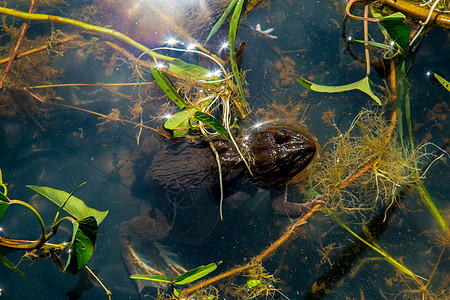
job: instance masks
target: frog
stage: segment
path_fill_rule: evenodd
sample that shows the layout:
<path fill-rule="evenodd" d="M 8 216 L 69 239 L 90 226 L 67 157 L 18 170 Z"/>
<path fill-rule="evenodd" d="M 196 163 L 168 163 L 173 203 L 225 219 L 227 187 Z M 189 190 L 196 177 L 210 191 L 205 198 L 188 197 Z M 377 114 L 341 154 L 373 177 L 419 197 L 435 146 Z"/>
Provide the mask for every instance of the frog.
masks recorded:
<path fill-rule="evenodd" d="M 161 244 L 169 239 L 188 244 L 201 244 L 212 232 L 218 220 L 217 213 L 221 204 L 219 200 L 222 194 L 224 205 L 235 207 L 251 198 L 260 189 L 269 190 L 273 210 L 280 216 L 292 218 L 301 217 L 322 200 L 318 197 L 309 202 L 301 203 L 287 201 L 287 186 L 303 181 L 308 175 L 314 162 L 318 159 L 320 148 L 317 138 L 303 128 L 288 124 L 259 124 L 244 132 L 239 140 L 240 150 L 235 144 L 220 138 L 212 140 L 201 139 L 199 140 L 179 139 L 168 143 L 152 157 L 145 174 L 144 184 L 149 187 L 153 195 L 151 208 L 132 220 L 123 222 L 120 226 L 121 233 L 122 255 L 131 273 L 149 274 L 163 276 L 162 270 L 170 270 L 175 277 L 187 271 L 171 257 L 176 257 Z M 142 248 L 151 249 L 149 256 L 161 258 L 152 262 L 151 266 L 143 264 L 139 254 L 135 249 L 136 239 Z M 141 292 L 145 283 L 138 281 L 138 287 Z"/>

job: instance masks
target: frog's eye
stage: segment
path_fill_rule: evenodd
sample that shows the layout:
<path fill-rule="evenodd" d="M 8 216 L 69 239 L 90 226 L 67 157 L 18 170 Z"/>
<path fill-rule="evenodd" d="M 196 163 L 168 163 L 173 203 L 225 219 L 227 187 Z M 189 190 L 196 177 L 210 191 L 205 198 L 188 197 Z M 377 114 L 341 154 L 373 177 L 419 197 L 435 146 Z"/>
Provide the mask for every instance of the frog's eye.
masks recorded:
<path fill-rule="evenodd" d="M 285 130 L 281 130 L 277 132 L 276 132 L 274 137 L 277 144 L 281 144 L 285 143 L 289 141 L 291 136 Z"/>

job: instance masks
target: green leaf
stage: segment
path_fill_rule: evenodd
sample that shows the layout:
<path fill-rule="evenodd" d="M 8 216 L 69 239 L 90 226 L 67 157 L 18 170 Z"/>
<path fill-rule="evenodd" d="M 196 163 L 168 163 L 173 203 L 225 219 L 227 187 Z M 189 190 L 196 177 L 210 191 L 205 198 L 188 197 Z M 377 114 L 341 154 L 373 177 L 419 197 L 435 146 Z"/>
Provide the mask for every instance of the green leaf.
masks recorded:
<path fill-rule="evenodd" d="M 422 197 L 423 202 L 431 214 L 436 220 L 441 227 L 444 232 L 448 232 L 448 227 L 445 221 L 441 215 L 438 209 L 434 203 L 431 197 L 423 184 L 424 183 L 419 183 L 418 182 L 417 187 Z"/>
<path fill-rule="evenodd" d="M 320 195 L 320 193 L 315 190 L 316 189 L 311 188 L 305 193 L 304 197 L 306 201 L 310 201 L 316 197 Z"/>
<path fill-rule="evenodd" d="M 184 100 L 178 93 L 170 82 L 161 72 L 158 68 L 151 66 L 150 66 L 152 74 L 156 81 L 163 91 L 168 97 L 171 100 L 181 109 L 185 107 L 186 105 L 185 101 Z"/>
<path fill-rule="evenodd" d="M 211 72 L 210 70 L 199 66 L 194 64 L 190 64 L 183 61 L 179 59 L 174 59 L 169 66 L 168 71 L 176 74 L 182 77 L 187 78 L 191 78 L 197 80 L 199 79 L 207 81 L 213 81 L 220 80 L 220 77 L 214 77 L 210 76 Z M 222 82 L 214 82 L 213 85 L 220 85 Z"/>
<path fill-rule="evenodd" d="M 236 6 L 231 19 L 229 31 L 229 38 L 230 58 L 230 62 L 232 67 L 233 75 L 235 79 L 237 85 L 242 99 L 242 105 L 245 106 L 245 98 L 242 85 L 241 78 L 241 74 L 240 74 L 237 62 L 235 50 L 235 43 L 237 32 L 238 25 L 242 7 L 245 1 L 243 0 L 239 0 Z"/>
<path fill-rule="evenodd" d="M 192 126 L 191 125 L 189 121 L 193 118 L 195 113 L 198 111 L 197 108 L 189 108 L 175 114 L 168 119 L 166 121 L 164 124 L 164 128 L 175 131 L 173 133 L 173 134 L 176 138 L 177 137 L 181 136 L 187 133 Z M 188 128 L 181 130 L 176 130 L 180 128 Z"/>
<path fill-rule="evenodd" d="M 0 191 L 0 223 L 1 223 L 3 216 L 5 212 L 9 205 L 9 198 Z"/>
<path fill-rule="evenodd" d="M 217 265 L 215 263 L 211 263 L 207 265 L 203 265 L 195 269 L 189 271 L 181 275 L 174 279 L 174 283 L 180 285 L 186 284 L 192 282 L 205 276 L 216 269 Z"/>
<path fill-rule="evenodd" d="M 436 79 L 450 92 L 450 83 L 442 77 L 439 75 L 435 73 L 433 73 L 433 77 L 434 75 Z"/>
<path fill-rule="evenodd" d="M 405 23 L 406 16 L 399 12 L 398 12 L 382 18 L 381 18 L 379 23 L 384 27 L 392 40 L 397 44 L 400 49 L 400 55 L 398 59 L 400 63 L 404 60 L 409 51 L 409 34 L 408 29 Z"/>
<path fill-rule="evenodd" d="M 381 105 L 381 101 L 371 90 L 370 86 L 371 82 L 367 76 L 362 79 L 356 82 L 350 84 L 339 86 L 328 86 L 315 84 L 306 80 L 302 78 L 298 78 L 296 79 L 300 84 L 309 89 L 313 91 L 319 92 L 332 93 L 348 91 L 357 89 L 367 94 L 375 101 Z"/>
<path fill-rule="evenodd" d="M 175 298 L 179 298 L 179 297 L 181 294 L 181 290 L 176 288 L 173 290 L 173 295 Z"/>
<path fill-rule="evenodd" d="M 216 131 L 223 137 L 227 139 L 227 140 L 231 142 L 231 140 L 229 134 L 220 122 L 219 122 L 212 116 L 203 112 L 199 111 L 195 112 L 194 117 L 198 120 L 206 124 L 212 128 Z"/>
<path fill-rule="evenodd" d="M 234 7 L 238 0 L 233 0 L 229 5 L 218 21 L 216 23 L 210 32 L 206 40 L 205 41 L 205 45 L 209 40 L 220 27 L 231 11 Z"/>
<path fill-rule="evenodd" d="M 97 224 L 101 223 L 107 215 L 109 211 L 98 211 L 85 205 L 83 201 L 78 198 L 74 196 L 70 196 L 70 201 L 65 205 L 64 210 L 74 217 L 79 220 L 87 217 L 92 216 L 96 218 Z M 59 206 L 63 204 L 70 194 L 64 191 L 59 190 L 48 187 L 29 185 L 26 186 L 33 190 L 37 193 L 53 202 Z"/>
<path fill-rule="evenodd" d="M 55 223 L 56 221 L 58 216 L 61 211 L 62 210 L 63 210 L 65 206 L 70 199 L 73 195 L 82 185 L 86 184 L 86 182 L 85 182 L 81 184 L 72 191 L 67 198 L 63 203 L 64 204 L 61 204 L 58 210 L 55 218 Z"/>
<path fill-rule="evenodd" d="M 247 284 L 247 288 L 251 289 L 252 288 L 260 284 L 261 282 L 262 284 L 262 280 L 258 279 L 252 279 L 248 280 L 246 284 Z"/>
<path fill-rule="evenodd" d="M 10 261 L 0 252 L 0 262 L 7 267 L 21 275 L 25 276 L 25 274 L 21 271 Z"/>
<path fill-rule="evenodd" d="M 85 267 L 90 260 L 92 256 L 94 248 L 98 227 L 96 220 L 94 217 L 91 216 L 77 221 L 73 224 L 73 230 L 72 237 L 71 246 L 67 263 L 64 272 L 68 272 L 72 274 L 78 273 L 81 269 Z"/>
<path fill-rule="evenodd" d="M 131 275 L 130 278 L 135 279 L 146 280 L 160 282 L 170 283 L 173 281 L 170 279 L 162 276 L 150 275 L 143 275 L 138 274 L 134 275 Z"/>

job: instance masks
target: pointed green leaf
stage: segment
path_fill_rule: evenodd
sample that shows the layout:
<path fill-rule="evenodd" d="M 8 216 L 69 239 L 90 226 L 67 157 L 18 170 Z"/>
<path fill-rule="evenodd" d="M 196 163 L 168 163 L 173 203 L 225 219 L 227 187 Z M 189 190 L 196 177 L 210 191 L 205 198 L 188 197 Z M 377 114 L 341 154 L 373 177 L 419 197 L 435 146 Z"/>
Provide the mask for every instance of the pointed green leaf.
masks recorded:
<path fill-rule="evenodd" d="M 179 297 L 181 294 L 181 290 L 176 288 L 175 288 L 173 292 L 173 296 L 176 298 L 180 298 Z"/>
<path fill-rule="evenodd" d="M 195 108 L 189 108 L 175 114 L 168 119 L 166 121 L 164 124 L 164 128 L 175 131 L 172 134 L 176 137 L 182 136 L 182 135 L 186 134 L 191 127 L 190 121 L 194 116 L 194 115 L 198 110 Z M 180 128 L 188 128 L 181 130 L 176 130 Z"/>
<path fill-rule="evenodd" d="M 201 278 L 205 276 L 216 269 L 217 267 L 216 263 L 212 263 L 207 265 L 203 265 L 195 269 L 189 271 L 181 275 L 174 279 L 174 283 L 180 285 L 186 284 Z"/>
<path fill-rule="evenodd" d="M 219 122 L 212 116 L 203 112 L 199 111 L 197 111 L 194 116 L 196 119 L 206 124 L 212 128 L 216 131 L 223 137 L 227 139 L 229 141 L 231 141 L 229 134 L 220 122 Z"/>
<path fill-rule="evenodd" d="M 7 267 L 16 272 L 20 274 L 21 275 L 25 276 L 25 274 L 21 271 L 10 261 L 0 252 L 0 262 Z"/>
<path fill-rule="evenodd" d="M 203 80 L 208 81 L 220 80 L 220 77 L 211 76 L 211 70 L 207 69 L 194 64 L 190 64 L 183 61 L 179 59 L 174 59 L 170 64 L 168 70 L 173 73 L 185 78 L 189 78 L 197 80 L 199 79 Z M 215 85 L 221 85 L 221 81 L 216 83 L 212 83 Z"/>
<path fill-rule="evenodd" d="M 367 76 L 362 79 L 356 82 L 350 84 L 339 86 L 328 86 L 315 84 L 306 80 L 302 78 L 298 78 L 296 79 L 300 84 L 309 89 L 313 91 L 319 92 L 332 93 L 348 91 L 357 89 L 365 93 L 371 97 L 376 102 L 381 105 L 381 101 L 372 91 L 370 87 L 371 80 Z"/>
<path fill-rule="evenodd" d="M 91 216 L 84 219 L 76 221 L 73 225 L 73 230 L 72 237 L 71 246 L 67 263 L 64 272 L 68 272 L 72 274 L 78 273 L 81 269 L 85 267 L 90 260 L 92 256 L 94 248 L 98 227 L 96 220 L 94 217 Z"/>
<path fill-rule="evenodd" d="M 441 76 L 435 73 L 433 73 L 433 77 L 434 75 L 436 79 L 450 92 L 450 83 Z"/>
<path fill-rule="evenodd" d="M 218 21 L 216 23 L 210 32 L 206 40 L 205 41 L 205 45 L 209 40 L 220 27 L 231 11 L 234 7 L 238 0 L 233 0 L 229 5 Z"/>
<path fill-rule="evenodd" d="M 161 72 L 158 68 L 151 66 L 150 66 L 152 74 L 156 81 L 163 91 L 168 97 L 171 100 L 181 109 L 185 107 L 186 105 L 185 101 L 184 100 L 178 93 L 170 82 Z"/>
<path fill-rule="evenodd" d="M 238 66 L 235 51 L 235 43 L 239 21 L 240 16 L 242 9 L 242 7 L 245 1 L 243 0 L 239 0 L 235 8 L 231 19 L 229 31 L 229 39 L 230 57 L 230 61 L 232 68 L 233 75 L 237 84 L 240 95 L 242 99 L 242 105 L 245 106 L 246 104 L 245 97 L 243 89 L 241 80 L 242 80 L 240 72 Z"/>
<path fill-rule="evenodd" d="M 171 279 L 162 276 L 150 275 L 143 275 L 137 274 L 135 275 L 131 275 L 130 278 L 135 279 L 146 280 L 160 282 L 171 283 Z"/>
<path fill-rule="evenodd" d="M 77 219 L 80 220 L 89 216 L 94 216 L 98 224 L 102 222 L 107 215 L 109 211 L 98 211 L 85 205 L 83 201 L 78 198 L 74 196 L 70 196 L 70 201 L 65 205 L 64 210 Z M 69 196 L 70 194 L 64 191 L 59 190 L 48 187 L 29 185 L 26 186 L 33 190 L 42 196 L 48 199 L 53 202 L 59 206 L 61 206 Z"/>
<path fill-rule="evenodd" d="M 3 216 L 5 212 L 9 205 L 9 198 L 0 191 L 0 223 L 1 223 Z"/>

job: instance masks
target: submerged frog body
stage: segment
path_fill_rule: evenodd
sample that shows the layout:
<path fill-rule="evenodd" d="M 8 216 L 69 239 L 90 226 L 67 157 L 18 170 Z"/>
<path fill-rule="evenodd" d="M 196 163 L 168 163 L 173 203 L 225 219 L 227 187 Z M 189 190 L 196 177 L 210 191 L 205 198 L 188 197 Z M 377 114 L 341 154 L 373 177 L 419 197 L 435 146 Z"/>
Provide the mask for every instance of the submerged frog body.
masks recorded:
<path fill-rule="evenodd" d="M 139 239 L 140 244 L 161 253 L 161 245 L 154 243 L 169 237 L 182 243 L 201 244 L 210 235 L 218 219 L 218 207 L 220 195 L 220 189 L 217 159 L 208 142 L 193 142 L 185 140 L 173 142 L 155 155 L 146 173 L 145 180 L 153 195 L 152 200 L 152 212 L 146 212 L 141 216 L 121 224 L 123 250 L 122 254 L 131 273 L 144 273 L 159 275 L 157 270 L 168 268 L 173 269 L 175 264 L 165 258 L 162 266 L 143 267 L 142 263 L 137 264 L 137 254 L 133 249 L 131 240 Z M 305 178 L 312 163 L 318 155 L 319 147 L 316 138 L 304 130 L 291 125 L 272 125 L 253 129 L 241 140 L 243 155 L 247 158 L 250 171 L 232 143 L 222 140 L 213 141 L 213 144 L 219 158 L 223 183 L 224 203 L 233 206 L 248 199 L 261 188 L 270 190 L 273 208 L 278 214 L 291 217 L 299 217 L 308 211 L 318 200 L 305 203 L 286 202 L 286 186 L 300 181 Z"/>
<path fill-rule="evenodd" d="M 273 199 L 273 207 L 278 214 L 293 217 L 300 217 L 308 207 L 303 204 L 286 202 L 284 198 L 284 191 L 286 184 L 295 183 L 303 179 L 311 164 L 318 154 L 319 147 L 317 141 L 312 135 L 297 127 L 282 125 L 261 127 L 252 131 L 244 138 L 243 147 L 244 154 L 247 158 L 251 173 L 233 145 L 226 141 L 220 140 L 213 143 L 219 157 L 223 180 L 224 202 L 236 202 L 237 197 L 243 200 L 256 192 L 258 186 L 271 191 Z M 206 194 L 218 198 L 220 191 L 217 160 L 208 143 L 203 141 L 199 143 L 183 141 L 166 148 L 155 156 L 146 174 L 146 181 L 160 193 L 168 197 L 161 201 L 177 202 L 180 206 L 193 204 L 190 199 L 181 200 L 180 197 L 191 198 L 196 201 L 198 196 Z M 172 195 L 179 198 L 174 200 L 166 199 Z"/>

